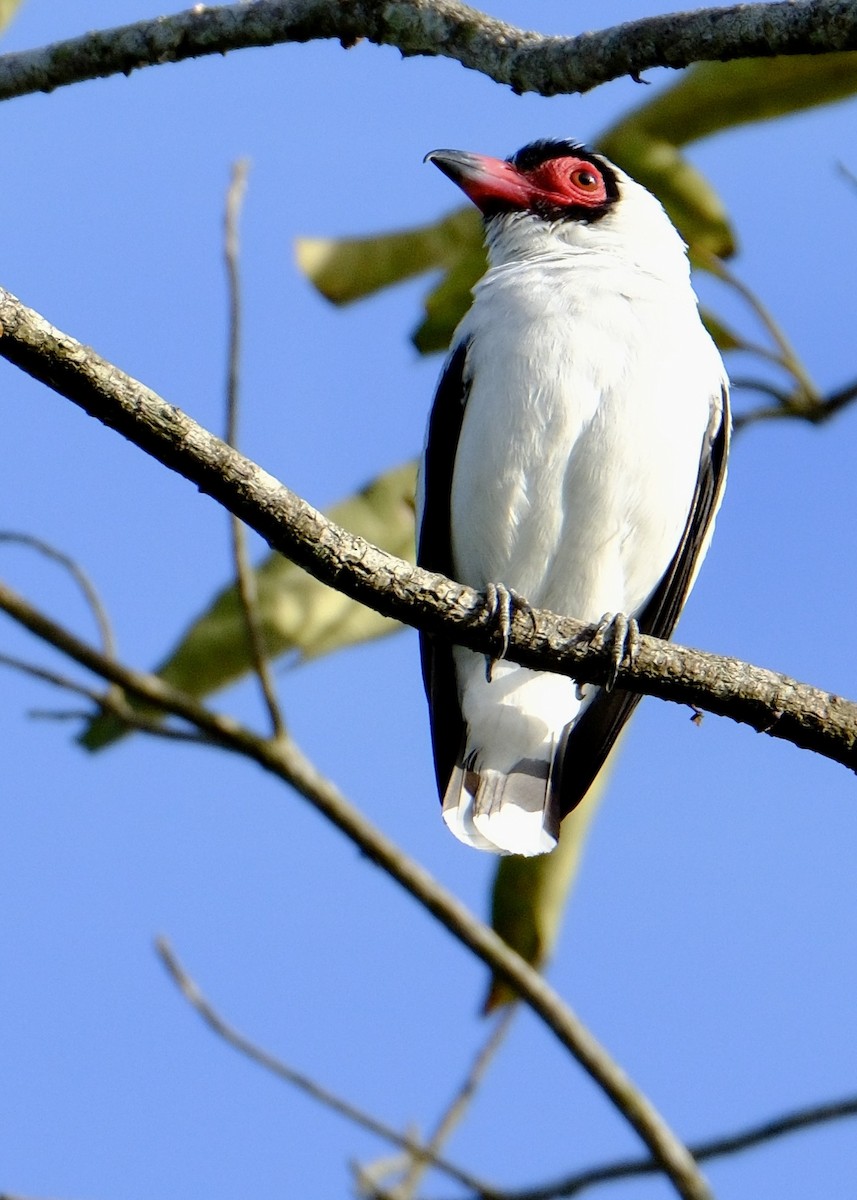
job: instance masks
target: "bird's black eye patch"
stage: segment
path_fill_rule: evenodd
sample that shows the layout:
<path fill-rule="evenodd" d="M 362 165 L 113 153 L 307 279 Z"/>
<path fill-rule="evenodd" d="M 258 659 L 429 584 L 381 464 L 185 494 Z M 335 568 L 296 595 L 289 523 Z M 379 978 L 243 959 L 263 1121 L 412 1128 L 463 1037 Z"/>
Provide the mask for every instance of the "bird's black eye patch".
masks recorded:
<path fill-rule="evenodd" d="M 586 147 L 572 140 L 552 139 L 541 139 L 528 144 L 507 159 L 522 173 L 527 173 L 537 168 L 550 159 L 566 157 L 589 158 L 590 154 Z"/>

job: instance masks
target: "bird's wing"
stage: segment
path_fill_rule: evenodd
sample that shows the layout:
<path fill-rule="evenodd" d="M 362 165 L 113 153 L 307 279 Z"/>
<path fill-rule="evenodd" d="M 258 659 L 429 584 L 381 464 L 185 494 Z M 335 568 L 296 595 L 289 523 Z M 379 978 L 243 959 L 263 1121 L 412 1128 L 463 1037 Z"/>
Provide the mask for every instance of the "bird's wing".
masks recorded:
<path fill-rule="evenodd" d="M 720 398 L 712 398 L 710 419 L 703 441 L 696 488 L 678 548 L 666 572 L 638 617 L 640 632 L 666 639 L 672 634 L 695 578 L 696 572 L 707 547 L 724 486 L 731 428 L 728 389 L 723 385 Z M 582 800 L 602 766 L 623 727 L 641 698 L 638 694 L 617 689 L 610 692 L 601 691 L 571 728 L 558 753 L 560 810 L 562 818 Z"/>
<path fill-rule="evenodd" d="M 418 538 L 417 561 L 421 567 L 454 578 L 451 539 L 451 497 L 455 459 L 469 386 L 465 378 L 465 362 L 469 342 L 463 341 L 452 351 L 439 381 L 430 416 L 421 474 L 422 508 Z M 456 684 L 451 644 L 421 631 L 420 647 L 423 678 L 429 705 L 435 768 L 440 794 L 444 794 L 461 748 L 465 733 Z"/>

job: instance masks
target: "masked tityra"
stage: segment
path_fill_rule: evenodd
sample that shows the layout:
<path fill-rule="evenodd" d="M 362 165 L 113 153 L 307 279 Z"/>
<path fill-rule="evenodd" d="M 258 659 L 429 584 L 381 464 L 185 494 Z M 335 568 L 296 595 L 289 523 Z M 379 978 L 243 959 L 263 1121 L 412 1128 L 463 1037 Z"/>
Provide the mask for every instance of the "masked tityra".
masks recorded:
<path fill-rule="evenodd" d="M 456 333 L 434 398 L 420 474 L 418 558 L 421 565 L 484 590 L 500 583 L 540 607 L 595 623 L 607 612 L 637 619 L 641 632 L 667 638 L 673 630 L 711 536 L 725 478 L 729 425 L 727 380 L 721 358 L 699 318 L 684 245 L 656 198 L 607 160 L 570 141 L 539 141 L 504 161 L 460 151 L 438 150 L 426 156 L 463 190 L 483 215 L 490 264 Z M 436 772 L 446 825 L 465 843 L 490 851 L 534 856 L 555 846 L 561 819 L 583 799 L 639 697 L 498 661 L 488 673 L 483 656 L 423 634 L 420 647 L 430 710 Z"/>

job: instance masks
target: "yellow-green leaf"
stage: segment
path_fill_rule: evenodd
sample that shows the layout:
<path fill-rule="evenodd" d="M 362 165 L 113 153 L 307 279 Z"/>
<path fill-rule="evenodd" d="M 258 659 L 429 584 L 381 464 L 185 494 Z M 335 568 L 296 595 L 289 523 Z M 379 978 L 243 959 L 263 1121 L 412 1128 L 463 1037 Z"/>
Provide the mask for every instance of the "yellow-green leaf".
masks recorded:
<path fill-rule="evenodd" d="M 699 244 L 720 257 L 729 257 L 736 245 L 723 204 L 709 182 L 679 153 L 679 147 L 734 126 L 769 119 L 842 99 L 857 92 L 857 51 L 813 56 L 790 56 L 697 64 L 685 71 L 679 81 L 630 113 L 596 140 L 598 147 L 658 196 L 689 245 Z"/>
<path fill-rule="evenodd" d="M 285 558 L 272 553 L 256 571 L 259 613 L 270 659 L 289 653 L 304 661 L 349 645 L 381 637 L 401 626 L 318 582 Z M 184 634 L 178 645 L 156 671 L 165 681 L 198 699 L 244 676 L 252 667 L 245 623 L 235 584 L 226 587 Z M 414 559 L 414 514 L 415 464 L 410 462 L 375 479 L 360 492 L 330 509 L 328 515 L 337 523 L 399 557 Z M 90 750 L 98 749 L 118 739 L 126 729 L 117 719 L 106 714 L 93 718 L 79 741 Z"/>
<path fill-rule="evenodd" d="M 555 946 L 571 888 L 576 878 L 583 848 L 591 820 L 604 792 L 615 749 L 583 800 L 563 821 L 558 845 L 551 854 L 528 858 L 512 855 L 501 859 L 495 877 L 492 898 L 492 928 L 528 962 L 539 970 L 544 966 Z M 484 1006 L 485 1014 L 514 1000 L 516 993 L 501 979 L 493 977 Z"/>
<path fill-rule="evenodd" d="M 826 54 L 738 60 L 726 63 L 702 63 L 689 68 L 676 83 L 633 112 L 610 131 L 625 133 L 634 131 L 646 138 L 669 141 L 674 145 L 683 145 L 735 126 L 777 117 L 843 99 L 857 93 L 857 51 Z"/>
<path fill-rule="evenodd" d="M 747 350 L 754 348 L 714 313 L 710 309 L 700 308 L 700 315 L 705 326 L 721 353 L 738 350 Z"/>
<path fill-rule="evenodd" d="M 445 350 L 449 344 L 453 332 L 459 321 L 470 306 L 473 287 L 486 270 L 487 260 L 480 227 L 476 232 L 471 246 L 461 248 L 461 257 L 444 275 L 439 284 L 429 293 L 424 302 L 426 316 L 414 333 L 412 339 L 417 349 L 423 354 Z"/>
<path fill-rule="evenodd" d="M 472 253 L 473 245 L 481 246 L 482 238 L 481 220 L 475 209 L 460 209 L 429 225 L 385 234 L 345 239 L 298 238 L 295 249 L 298 266 L 324 296 L 336 304 L 346 304 L 431 269 L 455 267 Z"/>
<path fill-rule="evenodd" d="M 23 0 L 0 0 L 0 30 L 4 29 L 16 13 Z"/>

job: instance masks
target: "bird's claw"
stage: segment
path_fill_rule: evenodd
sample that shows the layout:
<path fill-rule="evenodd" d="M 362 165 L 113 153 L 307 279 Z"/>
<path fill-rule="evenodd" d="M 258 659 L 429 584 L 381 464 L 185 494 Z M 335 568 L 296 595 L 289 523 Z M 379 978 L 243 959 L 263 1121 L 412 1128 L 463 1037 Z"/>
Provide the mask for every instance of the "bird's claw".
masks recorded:
<path fill-rule="evenodd" d="M 622 613 L 608 613 L 602 616 L 590 641 L 590 645 L 595 649 L 609 651 L 606 680 L 603 685 L 605 691 L 611 692 L 615 686 L 619 671 L 625 660 L 630 667 L 635 661 L 640 649 L 640 632 L 637 620 Z"/>
<path fill-rule="evenodd" d="M 513 614 L 515 609 L 524 610 L 529 609 L 529 603 L 514 590 L 501 583 L 489 583 L 485 590 L 486 599 L 500 639 L 500 652 L 486 656 L 486 680 L 491 683 L 494 665 L 506 656 L 510 644 Z"/>

